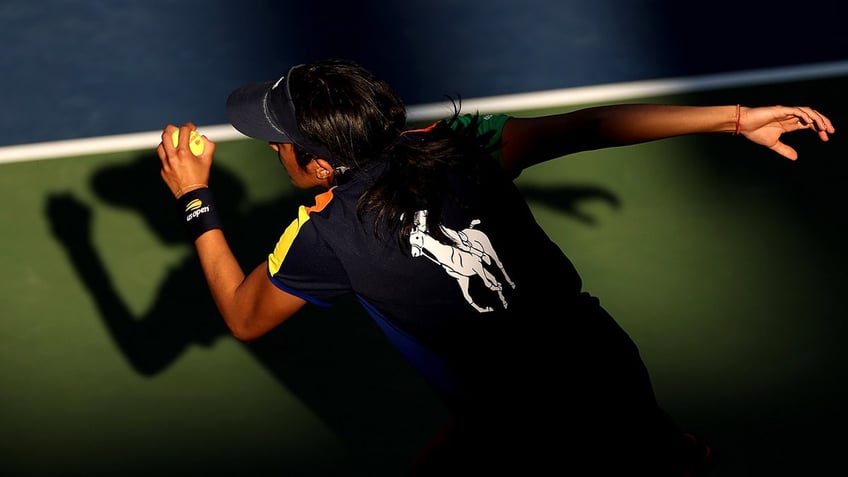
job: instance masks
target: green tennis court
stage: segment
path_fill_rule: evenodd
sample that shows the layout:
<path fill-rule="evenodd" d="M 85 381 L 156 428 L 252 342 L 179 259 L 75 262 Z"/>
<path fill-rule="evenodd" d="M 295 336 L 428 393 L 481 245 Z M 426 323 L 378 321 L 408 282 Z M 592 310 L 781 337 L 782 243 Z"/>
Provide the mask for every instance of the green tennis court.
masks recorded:
<path fill-rule="evenodd" d="M 397 476 L 446 414 L 437 399 L 352 301 L 325 311 L 308 310 L 260 341 L 243 345 L 227 335 L 214 311 L 191 247 L 182 238 L 170 197 L 159 177 L 153 143 L 145 150 L 0 165 L 3 234 L 0 238 L 0 453 L 0 474 L 14 476 L 82 475 Z M 527 171 L 518 179 L 541 222 L 581 270 L 586 285 L 634 337 L 652 371 L 659 399 L 684 428 L 704 436 L 718 450 L 717 476 L 817 476 L 840 466 L 846 439 L 839 430 L 845 427 L 846 300 L 845 195 L 847 149 L 840 128 L 846 127 L 845 77 L 820 79 L 638 100 L 693 104 L 809 104 L 830 115 L 838 132 L 824 145 L 811 134 L 797 133 L 785 139 L 801 153 L 794 163 L 733 136 L 692 137 L 582 154 Z M 234 248 L 246 268 L 259 264 L 307 194 L 295 192 L 267 145 L 250 140 L 220 141 L 212 180 Z"/>

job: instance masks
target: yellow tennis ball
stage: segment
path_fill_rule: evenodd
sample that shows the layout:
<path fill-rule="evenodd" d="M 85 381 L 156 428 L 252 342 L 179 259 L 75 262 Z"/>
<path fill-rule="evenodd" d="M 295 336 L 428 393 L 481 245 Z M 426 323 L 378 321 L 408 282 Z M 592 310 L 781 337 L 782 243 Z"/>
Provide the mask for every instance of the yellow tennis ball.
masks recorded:
<path fill-rule="evenodd" d="M 204 150 L 205 145 L 201 136 L 196 130 L 192 130 L 189 140 L 189 146 L 192 153 L 197 156 L 201 154 Z M 172 134 L 172 138 L 174 146 L 177 147 L 179 140 L 179 129 L 175 129 Z"/>

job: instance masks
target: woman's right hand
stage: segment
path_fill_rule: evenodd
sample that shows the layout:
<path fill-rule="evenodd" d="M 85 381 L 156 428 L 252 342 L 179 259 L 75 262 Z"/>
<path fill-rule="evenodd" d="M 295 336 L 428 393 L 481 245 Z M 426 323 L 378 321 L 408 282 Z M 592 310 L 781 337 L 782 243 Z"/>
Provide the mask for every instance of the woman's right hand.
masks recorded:
<path fill-rule="evenodd" d="M 197 129 L 193 123 L 189 122 L 182 125 L 179 129 L 179 138 L 177 146 L 173 144 L 172 136 L 177 127 L 170 124 L 165 127 L 161 136 L 162 140 L 157 148 L 157 153 L 160 159 L 162 166 L 160 173 L 162 178 L 173 194 L 176 199 L 189 191 L 208 186 L 209 178 L 216 144 L 203 135 L 204 149 L 199 155 L 194 155 L 189 146 L 190 132 Z"/>

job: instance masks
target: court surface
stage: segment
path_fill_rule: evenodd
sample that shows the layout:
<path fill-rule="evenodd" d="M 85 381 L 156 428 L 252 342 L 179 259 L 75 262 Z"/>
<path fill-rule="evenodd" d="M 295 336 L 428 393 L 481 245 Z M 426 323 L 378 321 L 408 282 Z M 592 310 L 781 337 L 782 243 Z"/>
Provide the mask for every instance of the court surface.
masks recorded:
<path fill-rule="evenodd" d="M 261 341 L 243 345 L 228 336 L 215 315 L 191 248 L 182 240 L 151 144 L 135 150 L 0 164 L 3 234 L 0 238 L 0 423 L 0 474 L 14 476 L 209 475 L 396 476 L 446 414 L 433 395 L 352 301 L 325 312 L 307 310 Z M 846 251 L 844 246 L 846 147 L 839 130 L 846 123 L 845 75 L 670 95 L 638 97 L 629 100 L 695 104 L 810 104 L 831 115 L 838 132 L 826 145 L 803 133 L 786 138 L 802 156 L 794 164 L 732 136 L 692 137 L 583 154 L 526 171 L 518 181 L 540 221 L 578 266 L 586 285 L 634 337 L 653 375 L 659 399 L 683 427 L 711 441 L 719 456 L 716 477 L 821 475 L 841 465 L 845 425 Z M 263 258 L 307 194 L 294 191 L 266 145 L 248 140 L 220 140 L 212 181 L 238 256 L 250 268 Z"/>

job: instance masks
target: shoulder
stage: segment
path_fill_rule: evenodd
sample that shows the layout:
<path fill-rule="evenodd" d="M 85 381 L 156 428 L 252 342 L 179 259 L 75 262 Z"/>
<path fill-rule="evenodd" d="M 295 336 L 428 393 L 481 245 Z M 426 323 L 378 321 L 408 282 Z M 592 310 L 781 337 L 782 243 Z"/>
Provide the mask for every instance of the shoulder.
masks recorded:
<path fill-rule="evenodd" d="M 448 123 L 453 127 L 469 127 L 472 123 L 476 122 L 476 127 L 479 133 L 485 133 L 491 131 L 495 131 L 499 134 L 506 122 L 511 116 L 504 114 L 463 114 L 455 116 L 455 119 Z"/>
<path fill-rule="evenodd" d="M 474 134 L 478 137 L 482 139 L 484 146 L 490 149 L 492 157 L 496 159 L 504 167 L 503 155 L 501 151 L 504 126 L 511 117 L 506 114 L 481 114 L 464 114 L 458 115 L 448 123 L 454 128 L 474 128 Z"/>

